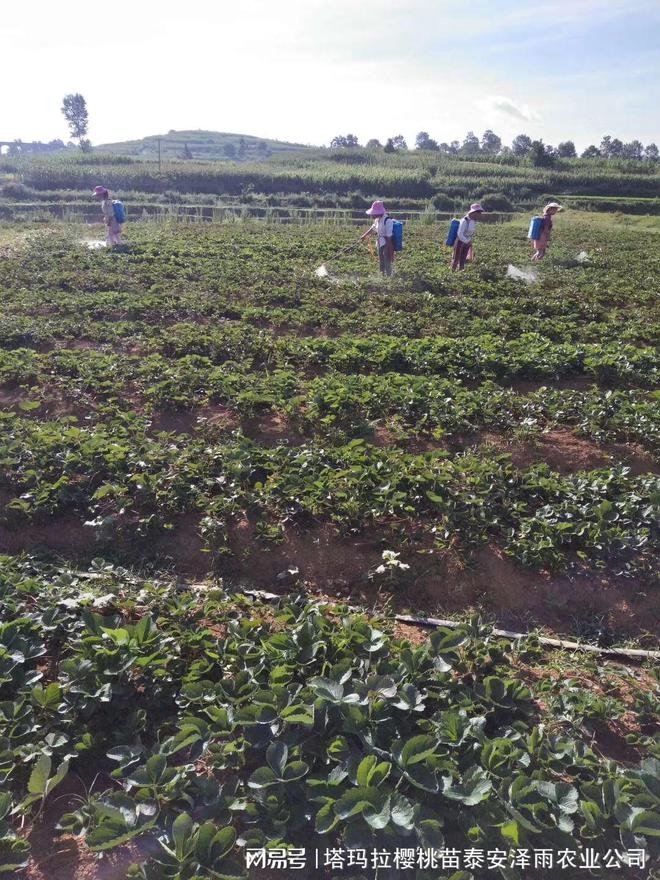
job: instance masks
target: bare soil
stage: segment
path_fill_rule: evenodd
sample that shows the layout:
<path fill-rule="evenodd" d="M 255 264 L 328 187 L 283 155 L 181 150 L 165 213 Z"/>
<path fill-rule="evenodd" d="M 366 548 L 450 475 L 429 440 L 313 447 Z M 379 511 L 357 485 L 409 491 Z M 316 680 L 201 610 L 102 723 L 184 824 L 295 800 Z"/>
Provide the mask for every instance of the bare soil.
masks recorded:
<path fill-rule="evenodd" d="M 133 863 L 143 860 L 151 852 L 158 848 L 155 840 L 147 838 L 117 848 L 109 852 L 100 859 L 86 847 L 84 840 L 69 834 L 59 834 L 55 827 L 62 814 L 80 807 L 75 797 L 85 796 L 83 782 L 71 773 L 49 798 L 41 818 L 26 829 L 26 835 L 31 845 L 31 856 L 24 880 L 124 880 L 128 867 Z M 112 784 L 106 779 L 99 783 L 102 788 Z"/>
<path fill-rule="evenodd" d="M 401 559 L 412 564 L 411 576 L 392 590 L 368 576 L 380 563 L 383 550 L 392 545 L 385 531 L 375 529 L 352 535 L 341 535 L 329 524 L 304 529 L 286 528 L 280 542 L 260 538 L 256 523 L 245 518 L 229 526 L 227 540 L 232 554 L 219 560 L 219 573 L 236 583 L 282 593 L 299 590 L 360 602 L 368 607 L 390 607 L 400 612 L 443 616 L 474 610 L 492 615 L 503 627 L 518 630 L 541 626 L 559 633 L 571 633 L 578 618 L 600 616 L 616 631 L 636 636 L 660 633 L 655 589 L 634 579 L 619 577 L 609 572 L 557 576 L 525 569 L 492 545 L 477 549 L 468 561 L 457 553 L 431 554 L 430 536 L 418 533 L 415 544 L 403 550 Z M 214 567 L 213 555 L 204 551 L 199 529 L 202 513 L 190 513 L 180 517 L 173 529 L 158 537 L 138 540 L 125 548 L 137 564 L 153 558 L 186 577 L 206 578 Z M 92 532 L 73 516 L 61 516 L 43 524 L 10 529 L 0 526 L 0 553 L 43 550 L 84 560 L 99 554 Z"/>

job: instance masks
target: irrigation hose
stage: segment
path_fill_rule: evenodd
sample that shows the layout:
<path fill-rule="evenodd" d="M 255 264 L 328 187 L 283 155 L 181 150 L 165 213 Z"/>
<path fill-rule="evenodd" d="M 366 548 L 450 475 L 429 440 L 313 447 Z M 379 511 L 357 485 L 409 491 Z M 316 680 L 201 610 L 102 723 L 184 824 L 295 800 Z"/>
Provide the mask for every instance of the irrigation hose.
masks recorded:
<path fill-rule="evenodd" d="M 651 659 L 660 660 L 660 651 L 612 647 L 608 648 L 559 639 L 537 636 L 539 643 L 543 645 L 569 650 L 574 650 L 614 656 L 623 656 L 640 659 Z M 406 615 L 394 615 L 397 621 L 415 625 L 435 628 L 440 627 L 457 628 L 462 624 L 456 621 L 433 618 L 425 618 Z M 501 629 L 493 628 L 492 633 L 497 636 L 513 639 L 522 639 L 528 637 L 532 633 L 519 633 Z"/>

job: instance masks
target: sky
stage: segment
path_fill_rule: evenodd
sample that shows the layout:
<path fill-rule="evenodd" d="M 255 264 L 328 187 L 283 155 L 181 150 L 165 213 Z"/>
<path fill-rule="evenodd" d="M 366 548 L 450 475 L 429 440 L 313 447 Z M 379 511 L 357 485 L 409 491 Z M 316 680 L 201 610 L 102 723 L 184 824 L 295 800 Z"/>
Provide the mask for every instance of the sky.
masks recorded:
<path fill-rule="evenodd" d="M 420 129 L 439 141 L 462 140 L 469 129 L 480 135 L 490 127 L 507 143 L 521 131 L 552 145 L 571 138 L 580 150 L 606 135 L 660 143 L 660 0 L 395 0 L 374 3 L 363 0 L 148 0 L 32 0 L 30 4 L 4 3 L 0 22 L 3 74 L 0 84 L 0 140 L 68 140 L 68 131 L 60 110 L 63 95 L 78 91 L 86 97 L 90 119 L 89 137 L 96 144 L 165 133 L 171 129 L 207 129 L 325 145 L 337 134 L 355 133 L 362 142 L 403 134 L 411 145 Z"/>

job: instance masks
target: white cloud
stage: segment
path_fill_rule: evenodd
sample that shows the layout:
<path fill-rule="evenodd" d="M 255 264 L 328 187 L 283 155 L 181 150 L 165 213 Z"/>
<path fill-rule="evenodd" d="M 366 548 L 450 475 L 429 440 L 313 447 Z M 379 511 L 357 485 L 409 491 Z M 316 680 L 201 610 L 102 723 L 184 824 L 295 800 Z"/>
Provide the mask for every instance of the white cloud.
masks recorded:
<path fill-rule="evenodd" d="M 475 105 L 488 116 L 495 120 L 508 117 L 527 122 L 533 122 L 541 119 L 540 115 L 528 105 L 523 103 L 518 103 L 505 96 L 495 95 L 489 95 L 481 99 L 476 100 Z"/>

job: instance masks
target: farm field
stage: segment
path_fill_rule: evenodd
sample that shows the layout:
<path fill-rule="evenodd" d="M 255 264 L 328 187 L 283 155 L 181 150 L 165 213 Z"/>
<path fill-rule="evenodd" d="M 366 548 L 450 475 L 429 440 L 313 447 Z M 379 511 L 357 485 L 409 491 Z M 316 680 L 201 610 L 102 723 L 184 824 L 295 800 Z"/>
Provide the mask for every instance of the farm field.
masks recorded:
<path fill-rule="evenodd" d="M 203 159 L 183 160 L 164 154 L 162 162 L 108 153 L 0 157 L 0 220 L 32 217 L 40 206 L 45 216 L 67 205 L 78 211 L 89 205 L 89 192 L 99 179 L 125 200 L 134 216 L 155 206 L 236 204 L 245 209 L 272 208 L 285 209 L 295 216 L 296 209 L 360 209 L 386 191 L 391 211 L 457 212 L 465 202 L 482 201 L 488 211 L 534 210 L 537 203 L 557 198 L 568 207 L 594 211 L 620 211 L 633 215 L 657 215 L 660 211 L 660 163 L 597 159 L 558 159 L 551 168 L 538 168 L 522 157 L 448 156 L 423 150 L 399 151 L 395 155 L 367 149 L 335 150 L 292 149 L 278 152 L 266 159 L 239 162 Z"/>
<path fill-rule="evenodd" d="M 508 264 L 529 270 L 525 221 L 479 226 L 474 265 L 454 275 L 437 225 L 410 224 L 395 278 L 382 281 L 367 249 L 331 262 L 355 231 L 315 226 L 282 229 L 265 224 L 129 225 L 126 247 L 114 252 L 86 248 L 90 230 L 74 226 L 0 227 L 0 732 L 0 872 L 23 871 L 28 879 L 246 877 L 243 850 L 270 844 L 327 849 L 571 850 L 577 855 L 559 876 L 582 877 L 584 849 L 657 852 L 660 764 L 657 667 L 547 649 L 537 632 L 607 646 L 657 647 L 660 472 L 659 230 L 653 217 L 560 216 L 551 250 L 531 285 L 506 277 Z M 514 854 L 504 867 L 473 863 L 381 867 L 324 865 L 297 876 L 407 878 L 555 877 L 555 867 L 533 869 Z M 593 867 L 593 877 L 643 878 L 651 871 L 613 856 Z M 456 619 L 459 628 L 423 629 L 395 619 L 394 613 Z M 269 880 L 286 874 L 252 868 L 248 877 Z M 493 625 L 529 635 L 520 640 L 494 634 Z M 326 259 L 329 279 L 313 274 Z"/>

